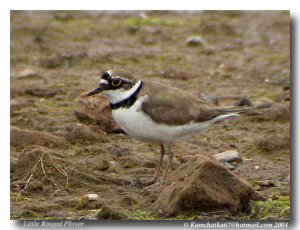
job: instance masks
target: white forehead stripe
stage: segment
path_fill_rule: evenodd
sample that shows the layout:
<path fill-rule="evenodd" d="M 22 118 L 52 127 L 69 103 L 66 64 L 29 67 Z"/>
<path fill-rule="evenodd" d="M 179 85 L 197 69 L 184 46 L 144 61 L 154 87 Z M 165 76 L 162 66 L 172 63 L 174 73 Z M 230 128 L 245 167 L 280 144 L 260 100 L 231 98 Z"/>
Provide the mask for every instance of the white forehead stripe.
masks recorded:
<path fill-rule="evenodd" d="M 105 72 L 108 73 L 111 77 L 112 75 L 111 70 L 109 70 Z"/>
<path fill-rule="evenodd" d="M 100 84 L 104 84 L 107 85 L 108 83 L 108 81 L 104 79 L 101 79 L 100 82 Z"/>

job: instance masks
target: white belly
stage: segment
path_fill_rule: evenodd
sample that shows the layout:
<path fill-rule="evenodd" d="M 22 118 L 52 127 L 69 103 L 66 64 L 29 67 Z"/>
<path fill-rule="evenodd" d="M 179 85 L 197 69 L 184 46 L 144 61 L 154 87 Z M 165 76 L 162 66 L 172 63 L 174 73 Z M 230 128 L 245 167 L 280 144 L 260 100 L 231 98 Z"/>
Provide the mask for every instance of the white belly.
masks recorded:
<path fill-rule="evenodd" d="M 134 138 L 146 142 L 159 144 L 172 143 L 177 140 L 183 138 L 187 136 L 201 131 L 207 128 L 210 124 L 210 122 L 195 123 L 191 123 L 184 125 L 176 126 L 172 126 L 164 124 L 160 124 L 156 123 L 147 115 L 140 110 L 141 104 L 141 100 L 137 100 L 136 103 L 129 108 L 120 108 L 111 112 L 115 120 L 118 124 L 125 132 L 125 133 Z"/>

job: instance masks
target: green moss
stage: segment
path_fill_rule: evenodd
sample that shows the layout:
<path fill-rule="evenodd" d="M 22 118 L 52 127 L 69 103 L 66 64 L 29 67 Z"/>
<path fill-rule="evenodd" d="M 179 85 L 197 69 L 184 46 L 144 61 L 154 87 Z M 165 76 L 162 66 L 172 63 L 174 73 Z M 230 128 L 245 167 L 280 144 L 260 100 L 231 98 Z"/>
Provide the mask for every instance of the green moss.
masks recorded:
<path fill-rule="evenodd" d="M 135 210 L 132 214 L 131 219 L 136 220 L 154 220 L 158 219 L 158 217 L 155 213 L 151 212 L 149 212 L 139 209 Z"/>
<path fill-rule="evenodd" d="M 27 216 L 23 216 L 13 215 L 11 217 L 12 220 L 48 220 L 46 221 L 51 220 L 56 220 L 60 218 L 49 216 L 43 216 L 39 215 L 34 212 L 30 211 L 29 211 L 24 214 Z"/>
<path fill-rule="evenodd" d="M 182 26 L 184 25 L 184 21 L 179 19 L 167 19 L 156 17 L 149 17 L 145 18 L 129 18 L 124 21 L 124 24 L 129 27 L 137 27 L 146 25 L 157 26 L 155 25 L 172 26 Z"/>
<path fill-rule="evenodd" d="M 284 158 L 280 156 L 277 156 L 272 158 L 274 161 L 282 161 L 283 159 Z"/>
<path fill-rule="evenodd" d="M 156 213 L 143 210 L 139 209 L 138 209 L 134 211 L 131 216 L 131 219 L 136 220 L 193 220 L 197 219 L 197 215 L 195 213 L 191 212 L 187 212 L 179 214 L 177 216 L 169 218 L 158 216 Z"/>
<path fill-rule="evenodd" d="M 267 91 L 269 92 L 264 91 L 262 93 L 261 91 L 258 95 L 258 98 L 263 98 L 261 97 L 266 98 L 267 98 L 271 100 L 273 100 L 278 96 L 277 93 L 273 91 L 274 92 L 271 92 Z"/>
<path fill-rule="evenodd" d="M 287 210 L 289 210 L 290 206 L 290 197 L 288 196 L 282 196 L 272 195 L 265 201 L 253 201 L 251 204 L 251 211 L 249 215 L 242 217 L 242 219 L 252 219 L 261 220 L 280 219 L 289 219 L 289 214 Z"/>
<path fill-rule="evenodd" d="M 79 210 L 82 209 L 83 204 L 84 202 L 84 198 L 82 197 L 77 197 L 78 203 L 73 209 L 73 211 Z"/>
<path fill-rule="evenodd" d="M 253 186 L 258 185 L 260 185 L 261 181 L 255 180 L 249 180 L 249 181 Z"/>
<path fill-rule="evenodd" d="M 24 196 L 19 193 L 15 192 L 11 192 L 10 195 L 11 199 L 16 200 L 14 201 L 21 202 L 27 200 L 28 200 L 28 198 Z"/>

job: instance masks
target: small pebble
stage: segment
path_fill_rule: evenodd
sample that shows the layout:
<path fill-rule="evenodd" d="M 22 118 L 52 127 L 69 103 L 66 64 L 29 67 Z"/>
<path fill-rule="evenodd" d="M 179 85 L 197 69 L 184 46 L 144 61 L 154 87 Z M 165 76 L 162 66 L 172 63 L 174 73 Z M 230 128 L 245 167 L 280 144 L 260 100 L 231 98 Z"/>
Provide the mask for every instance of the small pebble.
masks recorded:
<path fill-rule="evenodd" d="M 241 159 L 240 153 L 234 150 L 231 150 L 223 152 L 213 155 L 213 156 L 217 161 L 221 163 L 226 162 L 230 163 L 231 162 L 242 162 L 242 157 Z"/>
<path fill-rule="evenodd" d="M 87 194 L 82 197 L 85 199 L 91 201 L 97 200 L 98 199 L 98 195 L 96 194 Z"/>
<path fill-rule="evenodd" d="M 38 75 L 34 70 L 29 69 L 25 69 L 21 71 L 20 70 L 19 74 L 16 75 L 16 78 L 19 79 L 27 77 L 39 76 Z"/>
<path fill-rule="evenodd" d="M 260 184 L 261 186 L 272 187 L 280 187 L 281 185 L 282 184 L 278 181 L 266 180 L 265 181 L 261 181 Z"/>
<path fill-rule="evenodd" d="M 206 45 L 206 43 L 204 39 L 200 36 L 191 36 L 193 37 L 189 37 L 186 42 L 187 45 Z"/>
<path fill-rule="evenodd" d="M 252 106 L 252 103 L 250 99 L 246 97 L 241 97 L 239 101 L 235 103 L 235 106 Z"/>

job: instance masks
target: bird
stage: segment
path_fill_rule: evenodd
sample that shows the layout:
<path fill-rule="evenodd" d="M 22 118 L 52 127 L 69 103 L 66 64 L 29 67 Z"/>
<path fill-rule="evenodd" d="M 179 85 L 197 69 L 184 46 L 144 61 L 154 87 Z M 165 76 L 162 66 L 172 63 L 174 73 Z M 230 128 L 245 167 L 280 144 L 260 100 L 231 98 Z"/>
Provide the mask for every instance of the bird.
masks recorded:
<path fill-rule="evenodd" d="M 182 89 L 173 87 L 165 83 L 161 83 L 157 81 L 142 80 L 135 78 L 127 69 L 112 69 L 104 72 L 101 76 L 99 86 L 85 95 L 90 96 L 100 93 L 103 93 L 108 98 L 113 118 L 124 132 L 129 136 L 140 141 L 152 144 L 156 144 L 160 146 L 160 159 L 154 176 L 152 179 L 142 182 L 143 185 L 148 186 L 160 181 L 165 181 L 174 156 L 172 147 L 175 142 L 185 139 L 192 135 L 204 132 L 213 124 L 226 119 L 240 116 L 239 114 L 252 110 L 252 107 L 246 106 L 232 106 L 222 107 L 200 99 Z M 162 176 L 162 180 L 159 180 L 163 159 L 166 153 L 166 147 L 168 151 L 168 162 L 165 170 Z"/>

